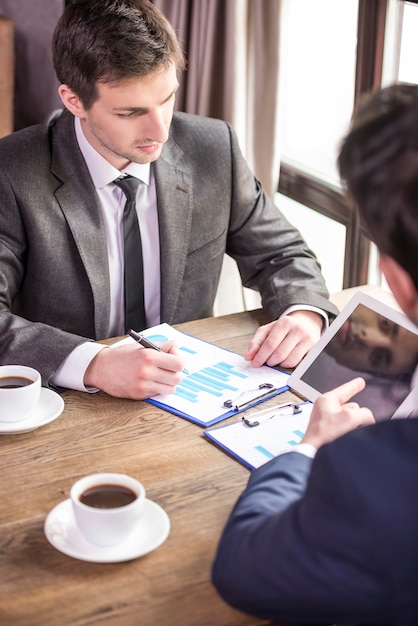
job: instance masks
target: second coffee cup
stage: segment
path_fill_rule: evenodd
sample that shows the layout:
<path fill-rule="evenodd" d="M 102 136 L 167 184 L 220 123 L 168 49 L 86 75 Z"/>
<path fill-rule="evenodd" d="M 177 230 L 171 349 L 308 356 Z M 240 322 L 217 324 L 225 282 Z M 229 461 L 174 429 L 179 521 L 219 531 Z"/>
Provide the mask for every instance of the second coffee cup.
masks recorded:
<path fill-rule="evenodd" d="M 81 533 L 90 543 L 100 546 L 113 546 L 123 543 L 133 531 L 141 518 L 145 501 L 145 490 L 142 484 L 135 479 L 124 474 L 112 473 L 100 473 L 87 476 L 77 481 L 71 488 L 70 495 L 76 523 Z"/>

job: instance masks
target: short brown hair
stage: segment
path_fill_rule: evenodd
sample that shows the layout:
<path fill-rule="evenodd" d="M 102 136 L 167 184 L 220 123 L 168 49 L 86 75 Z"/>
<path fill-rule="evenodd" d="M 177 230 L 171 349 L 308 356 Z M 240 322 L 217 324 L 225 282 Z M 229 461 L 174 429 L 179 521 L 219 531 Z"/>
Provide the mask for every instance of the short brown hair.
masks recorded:
<path fill-rule="evenodd" d="M 354 114 L 350 130 L 342 144 L 338 160 L 341 178 L 355 202 L 370 237 L 376 244 L 380 252 L 394 258 L 411 277 L 418 291 L 418 265 L 417 260 L 418 238 L 418 85 L 402 83 L 383 88 L 364 97 Z"/>
<path fill-rule="evenodd" d="M 53 60 L 56 73 L 60 82 L 69 86 L 80 99 L 86 109 L 90 108 L 97 98 L 97 83 L 117 82 L 136 77 L 142 77 L 167 68 L 172 63 L 179 69 L 184 69 L 184 57 L 173 29 L 161 12 L 148 0 L 74 0 L 65 9 L 55 29 L 52 45 Z"/>

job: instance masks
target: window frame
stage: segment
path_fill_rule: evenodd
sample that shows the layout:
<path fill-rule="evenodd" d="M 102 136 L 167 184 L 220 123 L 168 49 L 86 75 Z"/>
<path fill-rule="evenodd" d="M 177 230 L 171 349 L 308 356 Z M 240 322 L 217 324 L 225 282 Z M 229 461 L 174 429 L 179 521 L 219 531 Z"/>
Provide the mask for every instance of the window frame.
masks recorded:
<path fill-rule="evenodd" d="M 370 250 L 370 241 L 361 226 L 355 206 L 339 189 L 318 177 L 313 176 L 283 161 L 280 165 L 278 192 L 316 211 L 321 214 L 346 226 L 346 235 L 344 265 L 343 288 L 347 288 L 368 283 Z M 357 31 L 357 47 L 354 106 L 362 94 L 380 86 L 382 80 L 383 58 L 387 4 L 387 0 L 359 0 Z M 417 3 L 418 0 L 408 0 Z"/>

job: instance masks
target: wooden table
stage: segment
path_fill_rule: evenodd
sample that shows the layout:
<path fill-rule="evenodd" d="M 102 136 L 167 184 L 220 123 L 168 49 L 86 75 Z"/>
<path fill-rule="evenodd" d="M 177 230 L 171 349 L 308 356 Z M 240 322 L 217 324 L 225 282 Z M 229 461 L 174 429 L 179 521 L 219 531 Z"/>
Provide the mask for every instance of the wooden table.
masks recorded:
<path fill-rule="evenodd" d="M 7 626 L 178 626 L 241 626 L 267 624 L 232 609 L 219 598 L 210 581 L 210 569 L 219 536 L 232 506 L 249 479 L 249 470 L 205 439 L 200 427 L 146 403 L 112 398 L 101 392 L 94 394 L 68 391 L 63 394 L 65 402 L 64 412 L 58 419 L 30 433 L 0 437 L 1 454 L 0 467 L 0 624 Z M 71 485 L 83 475 L 106 471 L 126 473 L 138 478 L 146 487 L 147 497 L 162 506 L 169 515 L 171 526 L 169 537 L 157 550 L 135 560 L 114 564 L 97 564 L 74 559 L 59 552 L 46 541 L 43 528 L 45 517 L 51 509 L 68 497 Z M 177 326 L 180 330 L 243 354 L 256 328 L 265 321 L 260 310 L 191 322 Z"/>

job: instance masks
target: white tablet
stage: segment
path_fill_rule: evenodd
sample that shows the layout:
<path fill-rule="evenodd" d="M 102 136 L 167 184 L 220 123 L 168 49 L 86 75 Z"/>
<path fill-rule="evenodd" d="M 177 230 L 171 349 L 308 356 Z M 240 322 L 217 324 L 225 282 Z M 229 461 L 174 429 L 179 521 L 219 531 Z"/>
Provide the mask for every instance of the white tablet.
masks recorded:
<path fill-rule="evenodd" d="M 357 292 L 290 376 L 288 383 L 290 387 L 312 401 L 321 394 L 357 376 L 362 376 L 366 381 L 366 388 L 352 399 L 371 409 L 377 421 L 399 416 L 407 417 L 413 408 L 410 390 L 411 379 L 418 362 L 418 329 L 404 314 L 362 292 Z"/>

